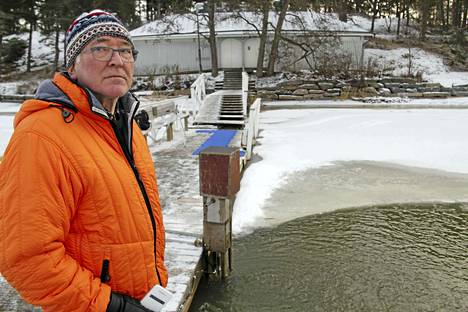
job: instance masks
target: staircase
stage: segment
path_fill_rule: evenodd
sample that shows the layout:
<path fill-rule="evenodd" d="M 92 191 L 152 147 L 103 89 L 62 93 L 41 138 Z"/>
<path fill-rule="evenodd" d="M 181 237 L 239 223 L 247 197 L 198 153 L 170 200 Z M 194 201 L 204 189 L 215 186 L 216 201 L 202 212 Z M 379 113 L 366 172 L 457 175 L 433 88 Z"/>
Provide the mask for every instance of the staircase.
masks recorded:
<path fill-rule="evenodd" d="M 243 128 L 245 121 L 244 122 L 245 117 L 243 112 L 242 93 L 242 70 L 228 70 L 224 72 L 224 79 L 215 82 L 215 93 L 211 94 L 205 101 L 204 107 L 200 112 L 194 123 L 198 125 L 215 125 L 222 128 Z"/>

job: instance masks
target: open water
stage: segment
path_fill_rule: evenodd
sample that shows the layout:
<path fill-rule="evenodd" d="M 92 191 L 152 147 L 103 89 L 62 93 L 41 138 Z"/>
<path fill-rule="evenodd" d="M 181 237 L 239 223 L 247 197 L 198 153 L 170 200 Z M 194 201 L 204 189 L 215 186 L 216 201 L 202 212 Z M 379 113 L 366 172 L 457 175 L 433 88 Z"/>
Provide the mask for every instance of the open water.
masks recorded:
<path fill-rule="evenodd" d="M 298 174 L 272 196 L 266 206 L 268 210 L 263 225 L 247 235 L 235 238 L 233 252 L 233 271 L 231 277 L 222 282 L 204 281 L 200 286 L 191 311 L 369 311 L 468 311 L 468 204 L 462 199 L 468 196 L 467 176 L 437 171 L 373 163 L 353 162 L 309 171 Z M 327 211 L 317 199 L 328 198 L 325 204 L 337 210 Z M 349 202 L 357 208 L 343 208 Z M 399 199 L 401 203 L 390 203 Z"/>

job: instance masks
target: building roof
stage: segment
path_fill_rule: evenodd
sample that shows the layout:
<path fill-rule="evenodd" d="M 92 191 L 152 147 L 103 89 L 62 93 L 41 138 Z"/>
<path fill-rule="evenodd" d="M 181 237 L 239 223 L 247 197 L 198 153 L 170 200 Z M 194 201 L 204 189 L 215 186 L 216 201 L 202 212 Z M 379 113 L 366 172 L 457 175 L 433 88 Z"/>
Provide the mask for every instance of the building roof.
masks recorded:
<path fill-rule="evenodd" d="M 301 11 L 299 12 L 288 12 L 282 28 L 283 32 L 332 32 L 336 33 L 363 36 L 368 36 L 373 34 L 351 22 L 346 23 L 339 20 L 335 14 L 322 14 L 311 11 Z M 148 23 L 130 32 L 134 39 L 145 39 L 149 37 L 192 37 L 197 35 L 197 17 L 195 13 L 189 13 L 187 14 L 178 14 L 167 16 L 162 19 Z M 241 12 L 242 17 L 236 17 L 232 12 L 218 12 L 215 17 L 216 21 L 216 31 L 218 35 L 249 35 L 256 34 L 256 28 L 261 29 L 262 16 L 255 12 Z M 200 33 L 209 33 L 207 23 L 207 13 L 199 13 Z M 269 31 L 274 32 L 273 25 L 276 25 L 278 14 L 275 12 L 269 12 Z"/>

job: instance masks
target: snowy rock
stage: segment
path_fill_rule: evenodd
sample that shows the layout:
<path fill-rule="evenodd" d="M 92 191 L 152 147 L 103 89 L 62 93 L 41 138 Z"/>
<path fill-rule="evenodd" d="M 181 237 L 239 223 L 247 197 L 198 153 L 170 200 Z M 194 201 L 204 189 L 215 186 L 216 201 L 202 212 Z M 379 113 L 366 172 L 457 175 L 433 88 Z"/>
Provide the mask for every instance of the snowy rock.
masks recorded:
<path fill-rule="evenodd" d="M 328 93 L 341 93 L 342 90 L 339 88 L 334 88 L 326 90 Z"/>

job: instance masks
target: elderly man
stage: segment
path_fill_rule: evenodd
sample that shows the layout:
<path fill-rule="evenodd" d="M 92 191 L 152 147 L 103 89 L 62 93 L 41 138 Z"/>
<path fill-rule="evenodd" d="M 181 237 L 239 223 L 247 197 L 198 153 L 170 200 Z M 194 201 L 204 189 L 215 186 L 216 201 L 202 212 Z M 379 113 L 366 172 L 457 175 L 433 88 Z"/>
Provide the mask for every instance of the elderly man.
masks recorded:
<path fill-rule="evenodd" d="M 155 285 L 167 286 L 167 273 L 164 263 L 164 230 L 153 162 L 144 138 L 133 119 L 139 102 L 127 91 L 131 88 L 136 52 L 128 32 L 119 20 L 107 12 L 96 10 L 82 15 L 72 23 L 67 33 L 67 73 L 57 73 L 54 78 L 41 84 L 34 99 L 25 102 L 16 116 L 14 124 L 15 129 L 0 168 L 0 272 L 26 301 L 42 307 L 44 311 L 147 311 L 138 301 Z"/>

